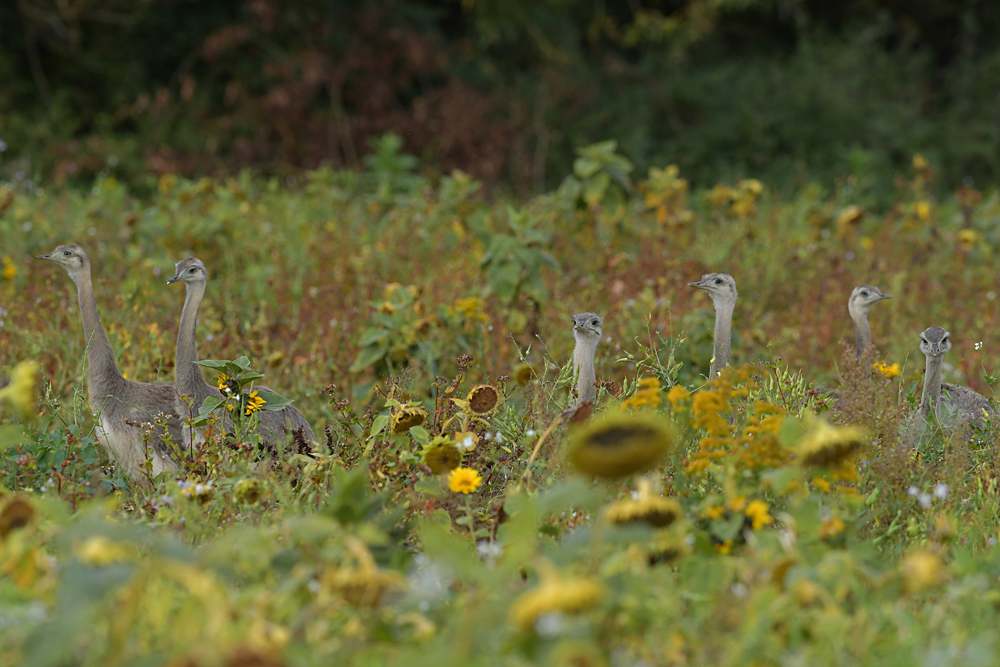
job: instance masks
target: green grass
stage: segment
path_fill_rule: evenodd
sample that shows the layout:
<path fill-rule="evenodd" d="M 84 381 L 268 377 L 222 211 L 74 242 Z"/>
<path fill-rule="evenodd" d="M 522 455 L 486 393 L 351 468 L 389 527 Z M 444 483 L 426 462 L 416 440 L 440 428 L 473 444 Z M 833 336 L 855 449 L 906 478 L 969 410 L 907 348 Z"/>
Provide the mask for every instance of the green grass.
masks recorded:
<path fill-rule="evenodd" d="M 0 479 L 8 492 L 0 507 L 0 666 L 139 664 L 269 664 L 728 664 L 993 664 L 999 571 L 996 427 L 970 435 L 931 429 L 912 448 L 898 435 L 920 392 L 923 365 L 916 336 L 933 324 L 953 332 L 944 380 L 971 386 L 992 399 L 998 316 L 993 267 L 1000 244 L 1000 200 L 995 190 L 936 201 L 926 194 L 929 168 L 898 175 L 896 204 L 876 211 L 850 179 L 831 192 L 813 185 L 786 199 L 746 181 L 695 194 L 665 171 L 627 189 L 601 166 L 532 201 L 491 201 L 462 173 L 430 180 L 391 150 L 367 172 L 312 171 L 293 183 L 244 176 L 226 181 L 162 178 L 149 199 L 136 199 L 111 178 L 85 192 L 3 186 L 0 373 L 27 359 L 39 362 L 44 386 L 36 419 L 21 423 L 0 403 Z M 211 276 L 199 323 L 199 354 L 208 360 L 248 357 L 270 387 L 293 399 L 321 438 L 313 457 L 286 451 L 270 462 L 219 440 L 184 461 L 185 475 L 161 478 L 152 493 L 129 485 L 97 442 L 86 394 L 86 355 L 73 286 L 61 268 L 31 258 L 69 241 L 81 244 L 91 257 L 98 303 L 122 372 L 137 380 L 169 379 L 184 287 L 164 285 L 176 261 L 192 255 L 203 259 Z M 635 410 L 667 429 L 668 450 L 644 482 L 680 502 L 681 516 L 668 527 L 614 526 L 604 510 L 639 487 L 638 477 L 595 482 L 574 473 L 564 454 L 571 440 L 587 441 L 581 426 L 556 423 L 571 386 L 572 312 L 603 314 L 606 339 L 598 349 L 599 417 L 630 420 Z M 739 285 L 734 363 L 750 365 L 705 388 L 713 318 L 709 298 L 685 285 L 711 270 L 731 273 Z M 423 463 L 425 448 L 451 443 L 455 431 L 472 431 L 479 442 L 462 460 L 483 478 L 475 494 L 456 494 Z M 861 452 L 829 469 L 802 466 L 803 448 L 821 430 L 816 418 L 863 428 Z M 845 301 L 858 283 L 873 283 L 895 297 L 875 307 L 869 317 L 878 352 L 859 362 L 841 344 L 854 339 Z M 496 411 L 478 417 L 453 399 L 486 382 L 506 396 Z M 423 425 L 395 435 L 389 418 L 405 404 L 427 410 Z M 902 375 L 866 383 L 868 363 L 900 363 Z M 31 516 L 25 528 L 6 531 L 18 511 Z M 657 377 L 661 389 L 636 389 L 640 377 Z M 839 386 L 844 396 L 838 406 L 823 393 Z"/>

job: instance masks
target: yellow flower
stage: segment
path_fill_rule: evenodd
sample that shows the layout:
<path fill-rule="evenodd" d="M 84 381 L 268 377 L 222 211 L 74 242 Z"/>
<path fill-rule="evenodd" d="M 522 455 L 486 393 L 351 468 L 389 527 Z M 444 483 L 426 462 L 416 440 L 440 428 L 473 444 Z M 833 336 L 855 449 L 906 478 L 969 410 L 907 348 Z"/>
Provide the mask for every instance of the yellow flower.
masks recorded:
<path fill-rule="evenodd" d="M 901 371 L 898 363 L 894 363 L 890 365 L 884 362 L 881 361 L 873 363 L 873 369 L 884 377 L 890 379 L 900 375 Z"/>
<path fill-rule="evenodd" d="M 643 522 L 659 528 L 670 526 L 682 513 L 682 508 L 676 500 L 668 498 L 662 498 L 656 495 L 649 480 L 645 479 L 639 480 L 638 499 L 630 499 L 616 502 L 608 506 L 604 512 L 609 522 L 616 524 L 626 524 L 636 522 Z"/>
<path fill-rule="evenodd" d="M 936 586 L 945 581 L 947 573 L 939 557 L 935 554 L 926 550 L 918 550 L 908 555 L 900 565 L 899 570 L 903 579 L 904 591 L 909 592 L 918 592 Z"/>
<path fill-rule="evenodd" d="M 392 414 L 390 425 L 393 433 L 400 434 L 407 432 L 411 428 L 423 424 L 427 417 L 427 412 L 423 408 L 415 406 L 404 406 Z"/>
<path fill-rule="evenodd" d="M 604 478 L 619 478 L 648 468 L 673 446 L 675 438 L 669 424 L 653 414 L 632 414 L 615 411 L 600 419 L 594 420 L 573 432 L 567 447 L 568 459 L 577 470 L 586 474 Z"/>
<path fill-rule="evenodd" d="M 820 538 L 825 539 L 829 539 L 842 533 L 846 527 L 844 523 L 839 517 L 833 516 L 824 521 L 820 527 L 818 533 Z"/>
<path fill-rule="evenodd" d="M 75 555 L 84 564 L 98 567 L 128 560 L 131 554 L 129 549 L 123 544 L 113 542 L 102 536 L 93 536 L 88 538 L 74 548 Z"/>
<path fill-rule="evenodd" d="M 208 481 L 207 483 L 197 482 L 193 482 L 189 480 L 183 480 L 179 485 L 182 494 L 186 497 L 197 499 L 200 503 L 204 503 L 211 499 L 214 493 L 214 481 Z"/>
<path fill-rule="evenodd" d="M 867 251 L 873 250 L 874 246 L 874 241 L 869 237 L 865 236 L 860 239 L 860 244 L 863 249 Z"/>
<path fill-rule="evenodd" d="M 10 384 L 0 390 L 0 403 L 6 403 L 10 406 L 21 421 L 29 421 L 35 417 L 35 393 L 38 383 L 39 369 L 36 363 L 28 362 L 20 362 L 13 370 Z"/>
<path fill-rule="evenodd" d="M 457 299 L 452 306 L 453 311 L 463 315 L 466 319 L 473 320 L 488 321 L 488 318 L 483 311 L 485 304 L 482 299 L 473 296 Z"/>
<path fill-rule="evenodd" d="M 258 391 L 254 390 L 249 395 L 246 400 L 245 415 L 250 416 L 255 412 L 260 410 L 265 404 L 265 400 L 261 397 L 258 396 Z"/>
<path fill-rule="evenodd" d="M 912 161 L 912 165 L 915 170 L 920 171 L 927 169 L 929 166 L 929 164 L 925 157 L 918 153 L 913 156 Z"/>
<path fill-rule="evenodd" d="M 238 501 L 251 504 L 257 503 L 261 496 L 261 486 L 259 481 L 255 479 L 243 479 L 234 486 L 235 495 Z"/>
<path fill-rule="evenodd" d="M 843 209 L 837 217 L 836 222 L 838 229 L 843 229 L 849 225 L 858 223 L 865 216 L 865 210 L 856 205 L 851 205 Z"/>
<path fill-rule="evenodd" d="M 823 492 L 828 493 L 832 488 L 830 483 L 826 480 L 822 478 L 816 478 L 812 480 L 814 486 Z"/>
<path fill-rule="evenodd" d="M 598 605 L 604 597 L 605 591 L 600 582 L 589 578 L 564 578 L 552 572 L 544 574 L 540 585 L 517 598 L 511 606 L 508 614 L 511 624 L 522 630 L 531 630 L 537 619 L 544 614 L 558 612 L 566 614 L 577 613 L 590 609 Z"/>
<path fill-rule="evenodd" d="M 732 551 L 734 544 L 734 540 L 726 540 L 721 543 L 713 545 L 716 551 L 723 555 L 729 555 Z"/>
<path fill-rule="evenodd" d="M 960 247 L 964 250 L 968 251 L 975 247 L 978 240 L 978 235 L 976 231 L 972 229 L 963 229 L 958 232 L 957 236 Z"/>
<path fill-rule="evenodd" d="M 2 274 L 5 279 L 10 280 L 17 276 L 18 271 L 17 267 L 14 265 L 13 260 L 8 256 L 3 257 L 3 267 Z"/>
<path fill-rule="evenodd" d="M 690 400 L 691 396 L 690 392 L 684 387 L 679 385 L 675 385 L 667 392 L 667 399 L 675 409 L 680 402 Z"/>
<path fill-rule="evenodd" d="M 4 540 L 12 531 L 23 528 L 34 520 L 36 513 L 34 507 L 27 499 L 20 495 L 12 495 L 0 504 L 0 541 Z"/>
<path fill-rule="evenodd" d="M 930 205 L 927 201 L 923 200 L 918 202 L 915 209 L 917 217 L 921 220 L 927 221 L 931 214 L 931 209 Z"/>
<path fill-rule="evenodd" d="M 660 382 L 656 377 L 642 379 L 638 383 L 636 392 L 630 398 L 623 401 L 622 406 L 636 408 L 648 405 L 652 407 L 657 407 L 660 403 Z"/>
<path fill-rule="evenodd" d="M 754 500 L 749 503 L 744 512 L 744 514 L 752 520 L 752 526 L 753 530 L 758 530 L 773 521 L 773 517 L 768 514 L 769 505 L 762 500 Z"/>
<path fill-rule="evenodd" d="M 436 475 L 452 471 L 461 465 L 462 456 L 455 442 L 444 437 L 437 437 L 425 447 L 422 454 L 423 462 L 430 468 L 432 473 Z"/>
<path fill-rule="evenodd" d="M 818 467 L 831 467 L 846 459 L 863 446 L 866 442 L 863 431 L 854 427 L 834 427 L 821 420 L 817 420 L 815 427 L 799 445 L 798 450 L 800 461 L 803 466 Z"/>
<path fill-rule="evenodd" d="M 501 397 L 499 390 L 491 385 L 480 385 L 473 388 L 468 394 L 466 398 L 466 403 L 470 411 L 477 416 L 483 416 L 491 413 L 499 404 Z"/>
<path fill-rule="evenodd" d="M 456 493 L 469 494 L 475 492 L 481 485 L 482 479 L 479 473 L 474 469 L 462 467 L 457 467 L 450 472 L 448 478 L 448 486 L 451 491 Z"/>
<path fill-rule="evenodd" d="M 711 506 L 705 509 L 703 512 L 704 517 L 708 519 L 715 519 L 724 516 L 725 510 L 723 506 L 716 505 L 718 506 Z"/>

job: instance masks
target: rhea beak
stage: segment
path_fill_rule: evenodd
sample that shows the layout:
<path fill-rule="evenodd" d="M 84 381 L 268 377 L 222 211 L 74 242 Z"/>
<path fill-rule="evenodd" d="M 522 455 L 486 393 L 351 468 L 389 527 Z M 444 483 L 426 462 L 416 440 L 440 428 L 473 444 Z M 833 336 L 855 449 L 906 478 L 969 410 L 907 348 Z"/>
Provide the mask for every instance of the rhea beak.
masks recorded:
<path fill-rule="evenodd" d="M 180 272 L 177 272 L 173 277 L 169 278 L 166 282 L 168 285 L 172 283 L 176 282 L 180 280 Z"/>
<path fill-rule="evenodd" d="M 36 256 L 37 259 L 52 259 L 54 253 L 48 253 L 50 254 L 45 254 Z"/>
<path fill-rule="evenodd" d="M 880 294 L 881 299 L 891 299 L 892 297 L 892 295 L 888 294 Z"/>
<path fill-rule="evenodd" d="M 705 281 L 698 281 L 696 282 L 689 282 L 688 285 L 695 288 L 702 290 L 702 291 L 706 291 L 706 286 Z"/>

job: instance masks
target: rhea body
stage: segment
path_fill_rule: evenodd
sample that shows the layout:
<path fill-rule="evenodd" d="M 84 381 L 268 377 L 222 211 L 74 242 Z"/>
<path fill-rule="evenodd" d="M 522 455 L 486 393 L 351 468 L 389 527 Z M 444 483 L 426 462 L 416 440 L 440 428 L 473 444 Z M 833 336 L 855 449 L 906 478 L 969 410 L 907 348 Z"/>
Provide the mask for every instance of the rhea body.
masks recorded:
<path fill-rule="evenodd" d="M 603 335 L 603 317 L 590 312 L 573 315 L 573 328 L 575 343 L 573 358 L 574 375 L 577 379 L 574 388 L 574 393 L 577 397 L 576 402 L 577 406 L 590 402 L 594 402 L 597 396 L 595 362 L 596 348 Z"/>
<path fill-rule="evenodd" d="M 892 296 L 881 292 L 878 287 L 867 285 L 858 285 L 851 293 L 848 303 L 848 311 L 855 326 L 856 334 L 856 353 L 859 357 L 872 343 L 871 333 L 867 317 L 869 311 L 873 305 Z"/>
<path fill-rule="evenodd" d="M 712 298 L 716 314 L 713 341 L 713 358 L 710 371 L 710 379 L 715 379 L 730 362 L 732 330 L 732 319 L 738 295 L 735 280 L 731 275 L 723 273 L 711 273 L 703 276 L 700 281 L 689 283 L 689 285 L 705 292 Z"/>
<path fill-rule="evenodd" d="M 208 397 L 222 398 L 222 391 L 206 382 L 200 366 L 196 363 L 199 359 L 196 346 L 196 329 L 198 312 L 206 291 L 207 281 L 207 271 L 202 261 L 196 258 L 189 258 L 175 264 L 175 275 L 168 280 L 168 284 L 179 281 L 184 282 L 187 291 L 179 326 L 175 357 L 176 408 L 180 414 L 187 414 L 189 409 L 182 396 L 189 396 L 197 410 Z M 308 443 L 316 440 L 312 428 L 298 409 L 290 405 L 279 411 L 259 411 L 259 424 L 257 432 L 266 444 L 274 444 L 279 441 L 284 442 L 287 433 L 300 429 Z M 202 433 L 185 428 L 182 435 L 185 446 L 199 445 L 203 438 Z M 259 390 L 274 393 L 269 387 L 258 386 Z"/>
<path fill-rule="evenodd" d="M 926 420 L 932 413 L 940 420 L 955 421 L 962 424 L 976 423 L 985 424 L 985 416 L 994 414 L 993 408 L 987 399 L 969 388 L 941 382 L 941 374 L 944 354 L 951 349 L 950 333 L 942 327 L 932 326 L 920 334 L 920 350 L 924 353 L 926 360 L 924 386 L 918 414 Z"/>
<path fill-rule="evenodd" d="M 99 315 L 93 288 L 90 261 L 84 250 L 76 244 L 58 246 L 52 253 L 37 256 L 64 267 L 76 286 L 88 356 L 88 390 L 90 403 L 98 413 L 97 438 L 133 481 L 145 485 L 147 478 L 144 472 L 147 455 L 142 424 L 152 424 L 161 413 L 166 416 L 166 434 L 161 427 L 154 427 L 150 438 L 152 466 L 151 472 L 154 476 L 165 470 L 174 471 L 179 467 L 172 457 L 163 436 L 168 435 L 174 443 L 181 443 L 181 424 L 176 407 L 176 392 L 173 382 L 147 383 L 125 379 L 117 366 L 114 353 Z"/>

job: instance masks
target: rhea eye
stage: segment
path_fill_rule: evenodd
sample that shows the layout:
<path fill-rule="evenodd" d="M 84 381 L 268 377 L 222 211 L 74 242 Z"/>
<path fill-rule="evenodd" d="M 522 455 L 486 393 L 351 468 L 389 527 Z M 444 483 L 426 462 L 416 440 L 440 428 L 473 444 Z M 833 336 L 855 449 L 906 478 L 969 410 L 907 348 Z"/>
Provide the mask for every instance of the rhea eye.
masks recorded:
<path fill-rule="evenodd" d="M 190 273 L 194 273 L 195 271 L 195 267 L 190 267 L 188 271 Z"/>
<path fill-rule="evenodd" d="M 600 322 L 596 319 L 591 322 L 592 326 L 599 326 Z"/>
<path fill-rule="evenodd" d="M 715 284 L 720 285 L 723 283 L 722 279 L 716 279 L 715 282 Z"/>
<path fill-rule="evenodd" d="M 862 291 L 861 294 L 862 296 L 866 297 L 870 296 L 869 292 L 867 291 Z"/>
<path fill-rule="evenodd" d="M 66 257 L 70 257 L 72 253 L 68 251 L 64 251 L 63 255 Z"/>

